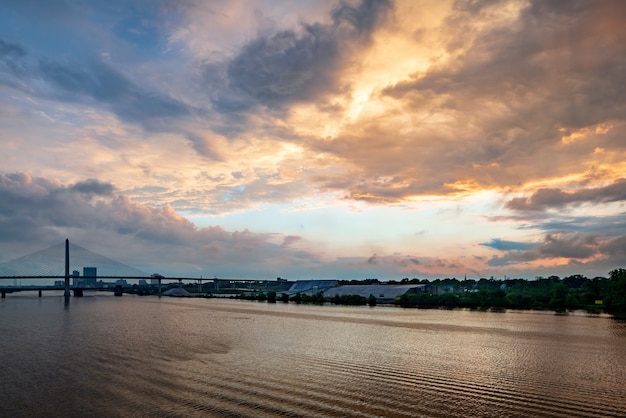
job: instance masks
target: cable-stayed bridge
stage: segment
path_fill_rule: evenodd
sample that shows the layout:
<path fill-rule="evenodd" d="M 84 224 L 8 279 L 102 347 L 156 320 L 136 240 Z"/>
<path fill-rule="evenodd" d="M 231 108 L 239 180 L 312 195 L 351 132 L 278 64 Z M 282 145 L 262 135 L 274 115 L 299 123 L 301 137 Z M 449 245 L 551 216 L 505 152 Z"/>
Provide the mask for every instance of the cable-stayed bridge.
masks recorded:
<path fill-rule="evenodd" d="M 215 278 L 167 277 L 159 275 L 150 275 L 143 271 L 107 257 L 65 240 L 65 242 L 47 248 L 0 264 L 0 289 L 3 299 L 7 292 L 26 290 L 37 290 L 60 289 L 65 291 L 65 297 L 69 296 L 70 290 L 74 290 L 74 294 L 82 293 L 82 288 L 111 290 L 111 283 L 103 284 L 103 279 L 111 279 L 124 283 L 126 279 L 135 280 L 144 280 L 154 282 L 158 285 L 158 293 L 161 294 L 161 281 L 178 281 L 181 287 L 183 281 L 195 281 L 201 291 L 203 282 L 214 282 L 212 290 L 219 292 L 220 286 L 225 287 L 224 282 L 231 284 L 237 282 L 262 284 L 266 288 L 269 281 L 242 279 L 222 280 Z M 23 279 L 56 280 L 55 285 L 41 286 L 17 286 L 17 280 L 21 283 Z M 13 286 L 9 286 L 8 280 L 12 280 Z"/>
<path fill-rule="evenodd" d="M 65 259 L 66 243 L 61 243 L 50 247 L 0 264 L 0 278 L 65 278 Z M 149 274 L 140 270 L 97 253 L 75 244 L 68 242 L 68 251 L 71 256 L 69 268 L 71 277 L 75 276 L 74 271 L 82 275 L 85 267 L 97 267 L 97 278 L 148 278 Z"/>

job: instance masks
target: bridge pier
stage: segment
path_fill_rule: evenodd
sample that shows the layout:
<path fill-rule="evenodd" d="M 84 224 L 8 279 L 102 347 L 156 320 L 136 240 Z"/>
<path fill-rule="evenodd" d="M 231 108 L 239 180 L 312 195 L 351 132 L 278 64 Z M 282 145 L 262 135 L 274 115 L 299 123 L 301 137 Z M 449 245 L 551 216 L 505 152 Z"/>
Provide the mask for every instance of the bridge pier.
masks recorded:
<path fill-rule="evenodd" d="M 115 286 L 114 291 L 114 296 L 120 297 L 123 296 L 123 286 L 119 284 Z"/>

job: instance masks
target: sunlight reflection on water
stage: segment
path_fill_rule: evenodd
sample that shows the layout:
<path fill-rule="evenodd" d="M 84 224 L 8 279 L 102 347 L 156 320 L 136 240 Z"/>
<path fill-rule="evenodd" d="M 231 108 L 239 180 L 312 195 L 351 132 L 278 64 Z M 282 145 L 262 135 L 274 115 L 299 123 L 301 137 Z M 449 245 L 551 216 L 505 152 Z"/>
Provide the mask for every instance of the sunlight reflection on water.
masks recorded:
<path fill-rule="evenodd" d="M 101 416 L 453 416 L 626 416 L 626 324 L 604 317 L 577 315 L 559 316 L 545 312 L 516 312 L 498 313 L 461 310 L 410 310 L 380 306 L 375 308 L 273 304 L 215 299 L 178 299 L 126 296 L 119 298 L 101 294 L 72 299 L 66 308 L 60 297 L 9 297 L 0 302 L 0 349 L 2 360 L 0 416 L 76 416 L 89 414 Z"/>

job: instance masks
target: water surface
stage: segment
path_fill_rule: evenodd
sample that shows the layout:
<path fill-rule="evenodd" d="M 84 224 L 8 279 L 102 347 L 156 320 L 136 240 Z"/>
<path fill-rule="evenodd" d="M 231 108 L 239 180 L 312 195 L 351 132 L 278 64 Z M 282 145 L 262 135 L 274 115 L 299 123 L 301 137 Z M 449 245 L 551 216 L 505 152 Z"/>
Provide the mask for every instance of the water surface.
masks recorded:
<path fill-rule="evenodd" d="M 298 417 L 322 416 L 529 417 L 626 417 L 626 323 L 608 318 L 578 314 L 564 316 L 546 312 L 515 312 L 499 313 L 458 310 L 410 310 L 388 307 L 349 307 L 273 304 L 221 299 L 185 299 L 127 296 L 117 298 L 104 293 L 71 299 L 67 307 L 61 296 L 44 293 L 44 298 L 12 293 L 0 302 L 0 416 L 28 417 L 35 416 L 275 416 Z"/>

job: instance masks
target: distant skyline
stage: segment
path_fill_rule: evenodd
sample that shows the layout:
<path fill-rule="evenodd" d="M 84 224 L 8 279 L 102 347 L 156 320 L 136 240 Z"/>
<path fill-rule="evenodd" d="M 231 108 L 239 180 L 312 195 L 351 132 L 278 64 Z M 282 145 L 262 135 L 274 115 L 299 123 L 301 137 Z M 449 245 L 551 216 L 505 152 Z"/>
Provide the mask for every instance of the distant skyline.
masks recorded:
<path fill-rule="evenodd" d="M 582 274 L 594 278 L 626 264 L 626 2 L 619 0 L 454 1 L 438 0 L 273 1 L 268 0 L 190 1 L 67 1 L 6 0 L 0 6 L 0 264 L 66 240 L 144 271 L 177 276 L 270 279 L 363 279 L 517 277 Z"/>

